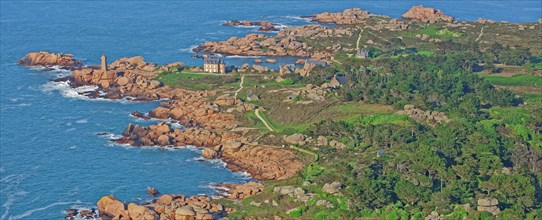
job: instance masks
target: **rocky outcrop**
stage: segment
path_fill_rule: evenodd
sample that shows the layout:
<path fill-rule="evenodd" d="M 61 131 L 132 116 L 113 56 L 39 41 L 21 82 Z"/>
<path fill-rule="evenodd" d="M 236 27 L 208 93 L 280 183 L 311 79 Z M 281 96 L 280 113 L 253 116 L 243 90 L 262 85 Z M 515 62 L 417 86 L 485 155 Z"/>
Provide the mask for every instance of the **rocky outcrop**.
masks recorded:
<path fill-rule="evenodd" d="M 103 219 L 136 220 L 155 220 L 159 219 L 180 220 L 188 219 L 203 220 L 219 219 L 226 216 L 234 210 L 230 208 L 226 208 L 222 205 L 214 202 L 209 196 L 198 196 L 186 197 L 180 194 L 171 194 L 169 195 L 164 195 L 158 199 L 151 202 L 142 204 L 130 203 L 127 205 L 116 198 L 112 196 L 103 196 L 97 203 L 100 216 Z"/>
<path fill-rule="evenodd" d="M 357 29 L 350 27 L 342 27 L 330 28 L 319 25 L 313 25 L 309 25 L 290 27 L 284 29 L 280 31 L 277 35 L 278 38 L 287 37 L 301 37 L 313 39 L 320 38 L 338 37 L 347 36 L 353 36 Z"/>
<path fill-rule="evenodd" d="M 358 24 L 365 23 L 365 19 L 369 18 L 376 15 L 371 14 L 367 11 L 364 11 L 359 8 L 355 8 L 351 9 L 347 9 L 342 12 L 332 13 L 326 12 L 305 17 L 311 18 L 314 21 L 325 23 L 346 24 Z"/>
<path fill-rule="evenodd" d="M 330 146 L 338 149 L 342 149 L 346 148 L 346 144 L 340 142 L 335 140 L 327 141 L 329 140 L 325 137 L 324 136 L 320 136 L 315 140 L 311 137 L 309 137 L 305 135 L 296 133 L 288 136 L 284 136 L 283 139 L 286 143 L 290 144 L 294 144 L 302 146 L 305 145 L 327 146 Z"/>
<path fill-rule="evenodd" d="M 295 201 L 306 202 L 308 201 L 316 195 L 312 193 L 306 193 L 305 190 L 300 187 L 288 186 L 280 186 L 274 188 L 273 191 L 281 195 L 287 195 L 293 198 L 294 198 Z"/>
<path fill-rule="evenodd" d="M 499 203 L 497 199 L 493 198 L 482 198 L 480 199 L 479 199 L 477 203 L 478 203 L 477 210 L 481 212 L 482 211 L 486 211 L 490 213 L 495 216 L 497 216 L 501 211 L 499 207 L 498 208 Z"/>
<path fill-rule="evenodd" d="M 261 180 L 284 179 L 294 176 L 304 165 L 293 152 L 285 149 L 268 146 L 249 145 L 249 140 L 236 133 L 228 132 L 216 133 L 218 132 L 196 127 L 192 127 L 185 129 L 172 129 L 167 123 L 160 123 L 155 125 L 145 126 L 135 125 L 129 124 L 123 133 L 121 138 L 115 141 L 122 144 L 128 144 L 134 146 L 148 146 L 181 147 L 189 145 L 200 146 L 212 148 L 212 151 L 206 150 L 202 154 L 209 158 L 219 158 L 224 160 L 228 164 L 227 168 L 236 172 L 246 172 L 256 179 Z"/>
<path fill-rule="evenodd" d="M 306 57 L 310 56 L 308 45 L 293 38 L 278 39 L 273 37 L 267 37 L 262 34 L 249 34 L 242 38 L 236 37 L 232 37 L 225 41 L 215 42 L 207 42 L 194 49 L 195 52 L 205 52 L 215 54 L 215 53 L 229 55 L 258 56 L 295 56 Z"/>
<path fill-rule="evenodd" d="M 200 146 L 214 146 L 220 144 L 222 139 L 217 133 L 207 130 L 201 128 L 193 127 L 185 129 L 173 129 L 167 124 L 162 122 L 158 124 L 147 126 L 149 127 L 129 124 L 123 133 L 123 137 L 115 141 L 122 144 L 128 144 L 134 146 L 185 146 L 189 145 Z"/>
<path fill-rule="evenodd" d="M 72 54 L 51 53 L 47 52 L 31 52 L 17 62 L 18 65 L 25 66 L 40 66 L 49 67 L 58 66 L 64 69 L 74 70 L 79 69 L 83 67 L 83 63 L 81 61 L 74 59 Z"/>
<path fill-rule="evenodd" d="M 72 87 L 77 87 L 87 85 L 95 85 L 100 87 L 101 93 L 96 92 L 84 95 L 94 98 L 119 99 L 125 97 L 135 97 L 136 100 L 143 101 L 156 100 L 162 98 L 168 98 L 176 96 L 178 90 L 164 87 L 161 82 L 153 79 L 161 71 L 175 71 L 175 69 L 181 68 L 183 64 L 178 62 L 159 67 L 159 66 L 153 63 L 145 62 L 141 56 L 129 58 L 122 58 L 111 63 L 106 71 L 92 67 L 75 70 L 69 78 Z"/>
<path fill-rule="evenodd" d="M 450 120 L 444 113 L 435 111 L 424 111 L 420 109 L 415 108 L 413 105 L 404 105 L 404 110 L 396 112 L 398 113 L 396 114 L 407 115 L 415 121 L 419 123 L 426 123 L 432 126 L 434 126 L 440 123 L 449 122 Z"/>
<path fill-rule="evenodd" d="M 479 18 L 474 22 L 484 24 L 490 24 L 495 23 L 495 21 L 490 19 Z"/>
<path fill-rule="evenodd" d="M 325 192 L 331 194 L 338 194 L 342 188 L 343 186 L 344 185 L 340 182 L 331 182 L 333 183 L 328 183 L 324 184 L 323 188 L 321 189 Z"/>
<path fill-rule="evenodd" d="M 232 129 L 237 127 L 241 124 L 236 120 L 235 115 L 224 112 L 222 112 L 219 106 L 229 106 L 235 104 L 244 104 L 239 100 L 229 99 L 229 96 L 224 96 L 220 97 L 213 103 L 206 100 L 205 97 L 209 94 L 182 90 L 175 90 L 177 91 L 175 99 L 169 102 L 163 102 L 161 107 L 159 107 L 149 112 L 148 116 L 153 118 L 162 119 L 172 119 L 185 126 L 192 127 L 200 127 L 208 129 L 216 129 L 220 130 L 227 129 Z M 143 114 L 136 112 L 131 115 L 145 117 Z"/>
<path fill-rule="evenodd" d="M 453 22 L 454 18 L 450 16 L 444 14 L 439 10 L 437 10 L 433 8 L 427 8 L 423 6 L 419 5 L 421 6 L 414 6 L 408 11 L 402 15 L 403 18 L 412 19 L 427 23 L 434 23 L 438 21 Z"/>
<path fill-rule="evenodd" d="M 263 191 L 264 186 L 263 184 L 254 182 L 247 182 L 249 183 L 241 184 L 218 184 L 215 186 L 227 188 L 228 189 L 224 190 L 222 191 L 228 194 L 225 197 L 232 199 L 244 199 L 254 195 L 258 194 Z"/>
<path fill-rule="evenodd" d="M 291 150 L 269 146 L 255 146 L 245 145 L 237 148 L 231 148 L 223 147 L 221 152 L 222 156 L 221 158 L 229 165 L 225 166 L 232 171 L 245 172 L 249 173 L 254 178 L 262 181 L 269 180 L 278 180 L 291 178 L 296 175 L 298 171 L 302 169 L 304 165 Z"/>
<path fill-rule="evenodd" d="M 223 24 L 226 26 L 242 26 L 246 27 L 259 26 L 259 31 L 265 32 L 274 31 L 278 31 L 278 29 L 274 27 L 280 24 L 274 24 L 270 22 L 266 21 L 249 21 L 243 20 L 245 21 L 233 20 L 229 20 L 231 21 L 227 21 Z"/>

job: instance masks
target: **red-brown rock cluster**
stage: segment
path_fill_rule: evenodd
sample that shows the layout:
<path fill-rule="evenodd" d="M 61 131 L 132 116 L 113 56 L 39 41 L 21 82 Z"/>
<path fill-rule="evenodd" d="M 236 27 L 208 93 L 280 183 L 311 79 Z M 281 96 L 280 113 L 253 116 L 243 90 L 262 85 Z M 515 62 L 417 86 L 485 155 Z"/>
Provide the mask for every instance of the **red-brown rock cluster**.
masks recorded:
<path fill-rule="evenodd" d="M 347 9 L 342 12 L 332 13 L 327 12 L 316 14 L 312 16 L 307 16 L 314 21 L 325 23 L 348 24 L 358 24 L 365 23 L 365 19 L 375 16 L 367 11 L 364 11 L 359 8 L 355 8 L 351 9 Z"/>
<path fill-rule="evenodd" d="M 172 100 L 171 102 L 162 102 L 161 106 L 149 112 L 148 116 L 153 118 L 162 119 L 172 119 L 177 121 L 184 126 L 195 127 L 200 127 L 208 129 L 232 129 L 239 126 L 239 124 L 234 115 L 223 112 L 219 108 L 223 103 L 218 104 L 207 101 L 205 98 L 207 94 L 178 89 L 177 98 Z"/>
<path fill-rule="evenodd" d="M 264 185 L 260 183 L 252 182 L 247 182 L 249 183 L 241 184 L 217 184 L 216 186 L 220 187 L 224 187 L 227 189 L 222 191 L 226 193 L 227 193 L 226 198 L 235 199 L 244 199 L 262 192 Z"/>
<path fill-rule="evenodd" d="M 286 149 L 268 146 L 259 146 L 256 144 L 252 144 L 248 138 L 243 137 L 239 134 L 231 132 L 224 132 L 218 133 L 214 131 L 196 127 L 192 127 L 185 129 L 172 129 L 167 123 L 160 123 L 155 125 L 145 126 L 135 125 L 129 124 L 123 133 L 123 137 L 116 142 L 135 146 L 183 146 L 190 145 L 208 147 L 202 151 L 202 156 L 206 158 L 219 158 L 224 160 L 228 164 L 227 168 L 236 172 L 246 172 L 256 179 L 261 180 L 286 179 L 294 176 L 303 167 L 303 163 L 298 159 L 296 154 Z"/>
<path fill-rule="evenodd" d="M 221 158 L 229 165 L 225 166 L 232 171 L 248 172 L 254 178 L 262 181 L 287 179 L 296 175 L 299 170 L 303 168 L 304 164 L 299 160 L 296 154 L 289 150 L 283 148 L 268 146 L 252 146 L 246 145 L 236 148 L 228 148 L 227 145 L 221 147 L 220 145 L 215 147 L 215 151 L 219 152 L 222 156 Z"/>
<path fill-rule="evenodd" d="M 196 127 L 192 127 L 185 129 L 172 129 L 170 125 L 162 122 L 154 125 L 146 126 L 135 125 L 129 124 L 123 133 L 123 137 L 117 141 L 118 143 L 127 144 L 134 146 L 185 146 L 189 145 L 200 146 L 214 146 L 221 143 L 222 137 L 218 133 L 208 130 Z"/>
<path fill-rule="evenodd" d="M 278 38 L 287 37 L 301 37 L 313 39 L 320 38 L 337 37 L 348 36 L 352 36 L 357 31 L 353 28 L 345 27 L 329 28 L 319 25 L 306 25 L 302 26 L 299 26 L 286 28 L 280 31 L 277 35 Z"/>
<path fill-rule="evenodd" d="M 443 14 L 441 10 L 439 10 L 432 8 L 427 8 L 423 6 L 419 5 L 421 6 L 414 6 L 401 16 L 408 19 L 412 19 L 427 23 L 436 23 L 434 22 L 440 21 L 453 22 L 454 18 L 450 16 Z"/>
<path fill-rule="evenodd" d="M 139 100 L 156 100 L 162 98 L 170 98 L 176 96 L 180 93 L 185 94 L 179 89 L 177 90 L 166 87 L 162 87 L 161 81 L 151 79 L 161 71 L 174 71 L 184 65 L 180 62 L 169 64 L 159 67 L 156 64 L 145 62 L 142 57 L 137 56 L 130 58 L 122 58 L 111 63 L 106 71 L 92 67 L 73 71 L 70 79 L 74 87 L 85 85 L 94 85 L 99 86 L 104 93 L 103 98 L 112 99 L 118 99 L 129 96 L 137 98 Z M 96 97 L 98 92 L 91 95 Z"/>
<path fill-rule="evenodd" d="M 258 56 L 298 56 L 305 57 L 310 56 L 309 50 L 309 46 L 305 43 L 298 41 L 294 38 L 287 38 L 279 39 L 266 36 L 262 34 L 249 34 L 242 38 L 236 37 L 232 37 L 225 41 L 215 42 L 206 42 L 193 50 L 197 52 L 202 52 L 215 53 L 229 55 Z"/>
<path fill-rule="evenodd" d="M 66 69 L 72 70 L 79 69 L 83 67 L 83 63 L 81 61 L 74 59 L 72 54 L 51 53 L 47 52 L 31 52 L 17 62 L 18 65 L 27 66 L 42 66 L 46 67 L 59 66 Z"/>
<path fill-rule="evenodd" d="M 223 217 L 234 210 L 230 208 L 225 208 L 223 205 L 215 203 L 209 196 L 198 196 L 186 197 L 180 194 L 167 194 L 149 203 L 140 204 L 123 202 L 111 195 L 102 197 L 97 203 L 100 216 L 103 220 L 113 219 L 116 220 L 154 220 L 158 219 L 163 220 L 206 220 L 217 219 Z"/>

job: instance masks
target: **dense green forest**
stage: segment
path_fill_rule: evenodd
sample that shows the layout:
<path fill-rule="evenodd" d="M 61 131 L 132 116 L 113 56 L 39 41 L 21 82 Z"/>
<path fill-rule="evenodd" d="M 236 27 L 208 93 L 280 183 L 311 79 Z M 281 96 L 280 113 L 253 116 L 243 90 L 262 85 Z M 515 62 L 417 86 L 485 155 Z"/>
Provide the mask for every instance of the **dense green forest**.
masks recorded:
<path fill-rule="evenodd" d="M 528 49 L 493 44 L 484 49 L 475 44 L 464 45 L 446 41 L 439 44 L 439 54 L 399 56 L 379 59 L 343 59 L 341 65 L 317 69 L 312 77 L 291 76 L 292 80 L 307 83 L 321 84 L 337 74 L 346 76 L 348 80 L 337 92 L 340 98 L 347 101 L 392 105 L 397 109 L 402 109 L 404 105 L 412 105 L 423 110 L 444 112 L 451 121 L 435 124 L 413 122 L 410 118 L 394 114 L 364 117 L 353 120 L 327 120 L 314 125 L 305 133 L 313 137 L 324 136 L 347 144 L 347 149 L 339 150 L 331 147 L 320 149 L 323 159 L 312 165 L 301 176 L 304 180 L 322 185 L 333 180 L 339 180 L 348 186 L 343 194 L 349 201 L 349 212 L 320 212 L 320 217 L 333 217 L 376 216 L 388 219 L 425 218 L 424 214 L 433 211 L 446 215 L 451 219 L 474 218 L 492 218 L 491 213 L 474 211 L 479 198 L 493 198 L 498 199 L 501 219 L 542 219 L 542 135 L 540 131 L 542 120 L 540 108 L 521 108 L 524 102 L 523 98 L 506 89 L 497 89 L 473 71 L 484 68 L 491 69 L 497 64 L 522 66 L 529 62 L 531 55 Z M 316 208 L 307 206 L 303 210 L 307 213 L 314 213 Z M 325 167 L 315 173 L 315 167 Z"/>

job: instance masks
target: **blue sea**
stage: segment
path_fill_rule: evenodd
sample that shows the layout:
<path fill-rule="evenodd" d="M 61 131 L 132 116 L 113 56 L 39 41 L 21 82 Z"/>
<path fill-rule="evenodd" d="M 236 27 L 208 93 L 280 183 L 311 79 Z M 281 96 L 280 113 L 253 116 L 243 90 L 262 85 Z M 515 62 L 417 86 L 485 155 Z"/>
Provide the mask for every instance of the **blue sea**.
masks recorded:
<path fill-rule="evenodd" d="M 111 61 L 123 57 L 142 55 L 148 61 L 160 64 L 181 61 L 189 65 L 200 65 L 201 60 L 191 58 L 191 48 L 206 41 L 224 40 L 232 36 L 243 36 L 248 33 L 255 32 L 256 28 L 224 27 L 221 22 L 232 19 L 265 20 L 290 26 L 310 23 L 299 16 L 327 11 L 341 11 L 346 8 L 359 7 L 375 13 L 398 17 L 413 5 L 424 5 L 438 8 L 460 20 L 475 20 L 480 17 L 501 21 L 531 22 L 541 18 L 541 1 L 311 1 L 218 1 L 1 1 L 0 36 L 0 84 L 1 119 L 0 124 L 0 172 L 1 196 L 0 219 L 62 219 L 66 208 L 92 207 L 101 196 L 112 194 L 125 201 L 145 201 L 150 199 L 146 194 L 147 186 L 155 187 L 163 193 L 204 194 L 212 195 L 216 193 L 209 184 L 224 182 L 244 182 L 251 179 L 244 174 L 228 172 L 220 161 L 200 161 L 200 151 L 193 147 L 180 150 L 166 150 L 120 146 L 109 142 L 109 138 L 121 133 L 128 123 L 149 124 L 129 116 L 132 111 L 146 112 L 158 106 L 158 102 L 134 103 L 123 101 L 89 100 L 80 96 L 65 84 L 50 82 L 54 78 L 69 75 L 68 71 L 43 72 L 36 68 L 21 67 L 14 64 L 28 52 L 41 51 L 71 53 L 89 65 L 98 64 L 100 55 L 106 54 Z M 237 65 L 250 62 L 252 57 L 226 58 L 228 64 Z M 296 58 L 281 58 L 280 62 L 289 62 Z"/>

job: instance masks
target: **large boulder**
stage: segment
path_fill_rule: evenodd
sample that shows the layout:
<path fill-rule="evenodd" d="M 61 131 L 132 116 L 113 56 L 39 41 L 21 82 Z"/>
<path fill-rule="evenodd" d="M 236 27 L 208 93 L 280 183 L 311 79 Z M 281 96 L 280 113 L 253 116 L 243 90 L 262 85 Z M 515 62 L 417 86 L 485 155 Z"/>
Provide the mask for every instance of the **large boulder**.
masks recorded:
<path fill-rule="evenodd" d="M 210 148 L 204 148 L 202 151 L 202 157 L 203 157 L 207 159 L 213 159 L 217 157 L 218 155 L 218 153 L 214 150 Z"/>
<path fill-rule="evenodd" d="M 175 210 L 175 220 L 193 220 L 196 215 L 196 213 L 192 207 L 187 205 L 188 206 L 184 206 Z"/>
<path fill-rule="evenodd" d="M 305 143 L 306 136 L 305 135 L 296 133 L 289 136 L 285 136 L 284 139 L 287 143 L 292 144 L 304 145 Z"/>
<path fill-rule="evenodd" d="M 169 118 L 169 111 L 171 111 L 167 108 L 162 107 L 158 107 L 150 112 L 149 115 L 151 117 L 161 119 L 165 119 Z"/>
<path fill-rule="evenodd" d="M 150 89 L 155 89 L 161 86 L 163 84 L 159 81 L 155 80 L 151 80 L 148 87 Z"/>
<path fill-rule="evenodd" d="M 478 203 L 477 210 L 481 212 L 482 211 L 486 211 L 490 213 L 495 216 L 497 216 L 501 211 L 499 207 L 498 208 L 499 203 L 497 199 L 493 198 L 482 198 L 480 199 L 479 199 L 477 203 Z"/>
<path fill-rule="evenodd" d="M 254 64 L 253 67 L 255 70 L 261 73 L 262 72 L 266 72 L 270 70 L 267 68 L 267 67 L 259 65 Z"/>
<path fill-rule="evenodd" d="M 117 80 L 117 84 L 121 86 L 124 86 L 131 82 L 131 81 L 132 80 L 127 77 L 121 76 L 123 77 L 118 77 Z"/>
<path fill-rule="evenodd" d="M 170 195 L 164 195 L 160 197 L 156 202 L 158 204 L 164 205 L 168 206 L 171 205 L 172 201 L 173 201 L 173 197 Z"/>
<path fill-rule="evenodd" d="M 151 220 L 153 220 L 157 218 L 158 216 L 156 212 L 152 211 L 146 207 L 145 206 L 141 206 L 134 203 L 130 203 L 128 206 L 128 212 L 131 219 Z"/>
<path fill-rule="evenodd" d="M 113 196 L 103 196 L 97 203 L 98 209 L 101 216 L 105 215 L 109 217 L 113 217 L 121 215 L 126 215 L 126 209 L 124 203 L 120 201 L 116 198 Z"/>
<path fill-rule="evenodd" d="M 331 194 L 336 194 L 342 189 L 343 185 L 341 182 L 336 182 L 338 181 L 332 183 L 328 183 L 324 184 L 323 189 L 324 192 Z"/>
<path fill-rule="evenodd" d="M 171 138 L 167 135 L 163 134 L 165 135 L 160 135 L 157 140 L 158 144 L 162 146 L 170 145 L 171 143 Z"/>

